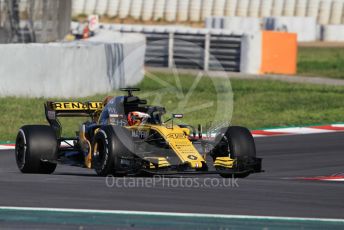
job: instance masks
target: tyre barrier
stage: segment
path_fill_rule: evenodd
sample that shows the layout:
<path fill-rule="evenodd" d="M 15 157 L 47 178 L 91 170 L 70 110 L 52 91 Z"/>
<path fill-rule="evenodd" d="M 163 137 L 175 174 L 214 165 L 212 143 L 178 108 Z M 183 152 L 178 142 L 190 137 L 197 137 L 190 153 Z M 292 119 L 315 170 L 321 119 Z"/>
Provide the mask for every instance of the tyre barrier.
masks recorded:
<path fill-rule="evenodd" d="M 82 14 L 92 14 L 96 13 L 102 16 L 106 15 L 110 17 L 114 17 L 118 16 L 122 19 L 131 17 L 137 20 L 150 20 L 159 21 L 163 20 L 172 22 L 185 21 L 199 22 L 210 16 L 265 17 L 274 17 L 285 16 L 290 17 L 299 16 L 303 17 L 307 16 L 311 16 L 317 19 L 317 23 L 322 24 L 344 24 L 344 14 L 342 8 L 343 0 L 73 0 L 73 15 L 76 16 Z M 25 9 L 26 5 L 26 1 L 20 1 L 20 9 Z"/>

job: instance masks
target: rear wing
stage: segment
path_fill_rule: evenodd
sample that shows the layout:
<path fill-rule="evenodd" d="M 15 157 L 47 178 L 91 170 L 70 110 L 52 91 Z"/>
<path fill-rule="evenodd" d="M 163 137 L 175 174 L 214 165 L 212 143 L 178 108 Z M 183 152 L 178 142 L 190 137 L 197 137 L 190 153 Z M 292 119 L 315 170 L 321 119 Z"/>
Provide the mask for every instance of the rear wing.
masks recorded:
<path fill-rule="evenodd" d="M 51 126 L 55 130 L 58 137 L 60 137 L 62 129 L 61 125 L 57 117 L 91 117 L 93 121 L 99 114 L 103 110 L 103 106 L 102 102 L 96 101 L 81 102 L 71 101 L 59 101 L 55 102 L 51 101 L 47 101 L 44 106 L 45 106 L 45 114 L 47 120 Z"/>
<path fill-rule="evenodd" d="M 79 117 L 86 116 L 92 116 L 93 113 L 97 111 L 102 110 L 103 107 L 102 102 L 94 101 L 83 102 L 67 101 L 61 101 L 55 102 L 49 101 L 45 103 L 45 105 L 46 111 L 50 113 L 50 115 L 54 115 L 54 117 L 65 117 L 74 116 L 76 117 L 81 116 Z"/>

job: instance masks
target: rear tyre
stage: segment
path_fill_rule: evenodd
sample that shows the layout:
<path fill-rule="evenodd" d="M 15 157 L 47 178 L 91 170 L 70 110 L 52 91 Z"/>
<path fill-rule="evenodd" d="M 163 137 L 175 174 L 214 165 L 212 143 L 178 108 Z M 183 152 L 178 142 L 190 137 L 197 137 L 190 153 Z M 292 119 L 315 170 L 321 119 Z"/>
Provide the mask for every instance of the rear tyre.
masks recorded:
<path fill-rule="evenodd" d="M 215 151 L 215 157 L 220 156 L 228 156 L 230 153 L 230 157 L 237 160 L 237 162 L 248 162 L 256 158 L 256 154 L 255 143 L 252 135 L 248 129 L 244 127 L 236 126 L 232 126 L 227 129 L 222 136 L 218 137 L 218 145 Z M 242 173 L 230 174 L 231 173 L 225 174 L 223 172 L 220 176 L 228 178 L 232 177 L 241 178 L 247 177 L 251 173 L 243 171 Z M 238 164 L 237 167 L 242 168 Z"/>
<path fill-rule="evenodd" d="M 133 146 L 130 135 L 128 130 L 122 127 L 110 126 L 104 126 L 97 132 L 95 136 L 92 144 L 93 148 L 92 164 L 98 176 L 116 175 L 115 176 L 123 175 L 125 170 L 121 167 L 121 163 L 120 161 L 122 156 L 129 155 L 127 154 L 131 152 L 129 148 Z"/>
<path fill-rule="evenodd" d="M 56 168 L 57 164 L 53 162 L 56 158 L 57 152 L 57 140 L 56 135 L 54 131 L 50 126 L 40 125 L 28 125 L 20 128 L 16 138 L 15 153 L 16 162 L 19 169 L 22 173 L 50 174 L 54 172 Z"/>

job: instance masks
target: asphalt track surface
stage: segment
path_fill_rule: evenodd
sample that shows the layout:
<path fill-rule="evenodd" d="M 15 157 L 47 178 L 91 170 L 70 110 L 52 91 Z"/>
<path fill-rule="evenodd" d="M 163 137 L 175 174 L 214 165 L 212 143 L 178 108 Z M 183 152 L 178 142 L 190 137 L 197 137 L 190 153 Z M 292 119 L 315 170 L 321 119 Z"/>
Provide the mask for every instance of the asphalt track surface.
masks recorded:
<path fill-rule="evenodd" d="M 304 135 L 256 138 L 257 153 L 259 157 L 264 158 L 263 163 L 264 173 L 251 175 L 247 178 L 232 182 L 231 187 L 216 175 L 189 176 L 179 179 L 175 177 L 162 179 L 157 177 L 155 184 L 149 183 L 147 187 L 140 186 L 133 188 L 128 186 L 124 187 L 124 178 L 115 180 L 122 180 L 123 183 L 116 182 L 121 186 L 106 187 L 105 178 L 97 177 L 93 171 L 69 166 L 59 166 L 53 175 L 41 175 L 23 174 L 18 171 L 14 158 L 14 151 L 0 151 L 0 206 L 40 207 L 113 210 L 124 210 L 197 213 L 273 216 L 308 217 L 319 218 L 344 218 L 344 182 L 332 182 L 301 180 L 295 178 L 299 177 L 320 176 L 330 175 L 344 171 L 344 133 Z M 219 181 L 220 185 L 215 187 L 200 186 L 209 182 L 208 177 Z M 183 185 L 181 181 L 192 180 L 197 180 L 193 187 Z M 141 178 L 141 182 L 153 179 L 151 178 Z"/>

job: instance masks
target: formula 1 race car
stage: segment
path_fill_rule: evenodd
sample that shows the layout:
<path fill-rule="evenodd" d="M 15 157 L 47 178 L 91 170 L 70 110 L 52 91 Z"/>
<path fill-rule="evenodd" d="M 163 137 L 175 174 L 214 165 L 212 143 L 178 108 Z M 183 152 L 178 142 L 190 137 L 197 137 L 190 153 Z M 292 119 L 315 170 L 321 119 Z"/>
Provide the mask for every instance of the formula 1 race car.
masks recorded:
<path fill-rule="evenodd" d="M 256 157 L 256 153 L 254 140 L 248 129 L 237 126 L 232 126 L 220 129 L 213 138 L 203 138 L 201 128 L 196 129 L 188 125 L 177 125 L 174 119 L 181 119 L 183 114 L 173 114 L 170 119 L 163 122 L 162 117 L 166 112 L 164 107 L 147 105 L 147 101 L 133 95 L 133 91 L 138 91 L 137 87 L 123 89 L 128 95 L 108 98 L 102 102 L 55 102 L 49 101 L 45 103 L 45 112 L 46 118 L 50 125 L 26 125 L 20 128 L 16 139 L 15 156 L 18 167 L 22 173 L 37 173 L 48 174 L 53 173 L 58 163 L 94 169 L 99 176 L 114 175 L 163 175 L 192 173 L 199 174 L 219 174 L 224 177 L 245 177 L 252 173 L 261 172 L 261 159 Z M 68 138 L 61 136 L 62 128 L 58 117 L 89 117 L 88 121 L 82 123 L 75 137 Z"/>

